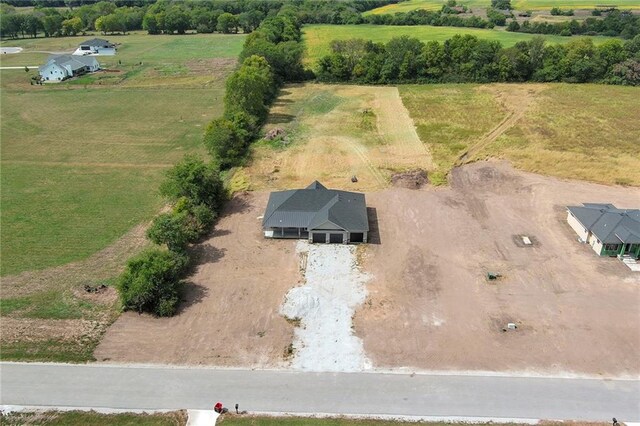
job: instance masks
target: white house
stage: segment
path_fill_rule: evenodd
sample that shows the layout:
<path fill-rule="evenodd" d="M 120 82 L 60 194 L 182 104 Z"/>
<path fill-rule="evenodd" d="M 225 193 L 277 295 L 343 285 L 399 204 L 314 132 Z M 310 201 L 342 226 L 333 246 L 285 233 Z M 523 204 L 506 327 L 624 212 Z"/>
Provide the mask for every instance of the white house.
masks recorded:
<path fill-rule="evenodd" d="M 39 73 L 43 81 L 61 81 L 73 77 L 100 70 L 100 66 L 95 57 L 87 56 L 59 55 L 50 56 L 45 65 L 39 67 Z"/>
<path fill-rule="evenodd" d="M 81 43 L 77 49 L 73 53 L 73 55 L 83 56 L 90 55 L 116 55 L 116 50 L 115 45 L 107 40 L 96 38 L 88 40 Z"/>

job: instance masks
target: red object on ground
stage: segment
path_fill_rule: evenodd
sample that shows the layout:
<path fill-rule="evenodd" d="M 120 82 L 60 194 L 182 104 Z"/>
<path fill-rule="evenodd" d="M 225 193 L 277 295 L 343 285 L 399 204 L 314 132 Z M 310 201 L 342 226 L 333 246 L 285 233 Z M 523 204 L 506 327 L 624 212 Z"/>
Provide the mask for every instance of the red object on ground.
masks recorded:
<path fill-rule="evenodd" d="M 223 408 L 223 406 L 221 402 L 217 402 L 214 407 L 214 411 L 218 412 L 216 413 L 221 413 Z"/>

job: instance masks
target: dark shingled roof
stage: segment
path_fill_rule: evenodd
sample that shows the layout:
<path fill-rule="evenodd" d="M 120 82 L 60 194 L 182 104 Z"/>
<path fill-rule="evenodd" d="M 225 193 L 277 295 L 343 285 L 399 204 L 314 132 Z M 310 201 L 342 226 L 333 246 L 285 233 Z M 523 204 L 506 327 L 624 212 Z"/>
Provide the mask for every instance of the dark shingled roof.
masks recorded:
<path fill-rule="evenodd" d="M 611 204 L 599 204 L 585 203 L 582 207 L 578 206 L 570 206 L 566 208 L 581 222 L 584 227 L 598 238 L 603 244 L 613 244 L 628 243 L 635 244 L 640 243 L 640 210 L 636 209 L 629 210 L 619 209 Z"/>
<path fill-rule="evenodd" d="M 92 38 L 94 39 L 87 40 L 81 43 L 80 42 L 80 46 L 104 47 L 110 48 L 115 46 L 107 40 L 96 38 Z"/>
<path fill-rule="evenodd" d="M 369 230 L 365 198 L 364 194 L 337 190 L 329 190 L 316 180 L 305 189 L 271 192 L 264 216 L 263 223 L 264 228 L 282 227 L 305 228 L 313 230 L 329 221 L 348 232 L 363 232 Z"/>

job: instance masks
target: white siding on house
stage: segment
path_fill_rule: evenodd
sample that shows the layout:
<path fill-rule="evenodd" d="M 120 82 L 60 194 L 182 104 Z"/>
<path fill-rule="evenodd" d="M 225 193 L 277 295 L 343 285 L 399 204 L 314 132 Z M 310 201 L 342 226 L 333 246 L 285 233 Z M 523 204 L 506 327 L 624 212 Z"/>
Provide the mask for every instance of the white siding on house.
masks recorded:
<path fill-rule="evenodd" d="M 46 66 L 39 69 L 39 73 L 43 80 L 50 81 L 61 81 L 68 76 L 67 71 L 63 68 L 55 64 L 50 64 Z"/>
<path fill-rule="evenodd" d="M 73 53 L 73 55 L 80 56 L 92 55 L 103 56 L 112 56 L 116 54 L 115 48 L 103 48 L 91 47 L 88 49 L 84 49 L 80 45 Z"/>
<path fill-rule="evenodd" d="M 591 246 L 594 251 L 599 255 L 601 254 L 603 246 L 602 242 L 600 242 L 596 236 L 592 234 L 591 233 L 588 239 L 588 242 Z"/>
<path fill-rule="evenodd" d="M 577 234 L 582 241 L 585 242 L 587 241 L 589 233 L 575 217 L 571 212 L 568 212 L 567 221 L 571 227 Z"/>

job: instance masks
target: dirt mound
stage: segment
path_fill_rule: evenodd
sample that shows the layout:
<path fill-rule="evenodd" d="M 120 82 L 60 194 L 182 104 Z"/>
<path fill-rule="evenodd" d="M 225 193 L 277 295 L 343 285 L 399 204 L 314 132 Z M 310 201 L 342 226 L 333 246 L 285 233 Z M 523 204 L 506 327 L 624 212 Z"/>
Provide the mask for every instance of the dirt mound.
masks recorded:
<path fill-rule="evenodd" d="M 391 177 L 392 184 L 397 187 L 401 187 L 411 189 L 417 189 L 428 183 L 427 172 L 421 169 L 395 174 Z"/>

